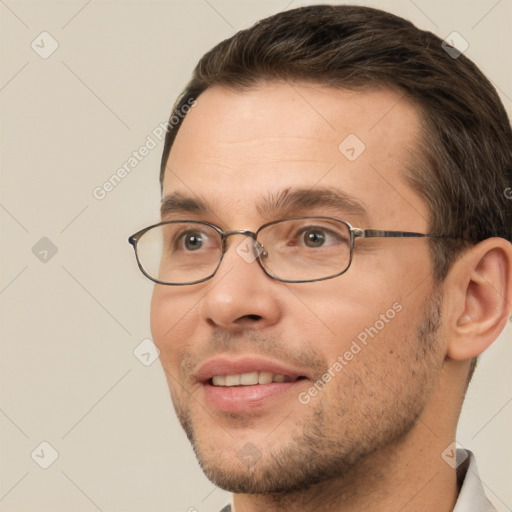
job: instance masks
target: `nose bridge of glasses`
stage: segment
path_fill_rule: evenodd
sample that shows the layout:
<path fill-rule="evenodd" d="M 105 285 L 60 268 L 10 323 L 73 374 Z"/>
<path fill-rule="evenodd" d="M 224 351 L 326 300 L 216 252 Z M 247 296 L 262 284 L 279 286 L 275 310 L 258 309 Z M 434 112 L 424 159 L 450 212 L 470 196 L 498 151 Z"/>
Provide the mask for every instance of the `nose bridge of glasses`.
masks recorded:
<path fill-rule="evenodd" d="M 236 235 L 241 235 L 245 237 L 248 237 L 252 239 L 252 247 L 255 253 L 256 258 L 261 255 L 266 256 L 266 252 L 264 247 L 257 241 L 257 234 L 249 230 L 230 230 L 223 232 L 222 236 L 223 240 L 223 247 L 224 253 L 227 249 L 227 240 L 229 236 Z"/>

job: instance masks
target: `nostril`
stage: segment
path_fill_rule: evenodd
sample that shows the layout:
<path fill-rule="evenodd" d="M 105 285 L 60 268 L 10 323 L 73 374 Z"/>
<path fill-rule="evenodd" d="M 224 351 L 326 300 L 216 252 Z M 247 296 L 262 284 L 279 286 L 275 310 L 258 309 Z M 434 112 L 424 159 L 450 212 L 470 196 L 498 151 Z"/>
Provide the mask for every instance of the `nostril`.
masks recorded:
<path fill-rule="evenodd" d="M 240 318 L 239 320 L 243 320 L 245 319 L 253 321 L 258 321 L 262 319 L 262 316 L 254 314 L 248 314 L 250 315 L 246 315 Z"/>

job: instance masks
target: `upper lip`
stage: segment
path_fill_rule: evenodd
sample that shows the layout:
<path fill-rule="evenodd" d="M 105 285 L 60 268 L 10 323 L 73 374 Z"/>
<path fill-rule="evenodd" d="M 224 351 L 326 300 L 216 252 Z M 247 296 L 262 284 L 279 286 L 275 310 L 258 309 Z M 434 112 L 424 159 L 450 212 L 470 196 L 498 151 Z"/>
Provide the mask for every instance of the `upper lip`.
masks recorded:
<path fill-rule="evenodd" d="M 284 363 L 279 362 L 257 357 L 247 357 L 236 359 L 231 359 L 224 357 L 220 357 L 209 360 L 200 366 L 196 374 L 197 381 L 204 383 L 208 381 L 215 375 L 235 375 L 239 374 L 264 371 L 287 376 L 292 378 L 304 377 L 309 378 L 305 371 L 297 368 L 292 367 Z"/>

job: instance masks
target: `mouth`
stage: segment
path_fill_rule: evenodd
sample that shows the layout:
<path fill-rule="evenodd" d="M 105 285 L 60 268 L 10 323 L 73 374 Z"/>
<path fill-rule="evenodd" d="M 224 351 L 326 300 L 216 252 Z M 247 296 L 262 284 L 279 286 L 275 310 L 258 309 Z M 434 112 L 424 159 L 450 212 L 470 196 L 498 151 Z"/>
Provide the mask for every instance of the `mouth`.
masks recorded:
<path fill-rule="evenodd" d="M 205 403 L 210 407 L 220 412 L 247 412 L 281 404 L 285 401 L 296 399 L 299 392 L 298 387 L 310 378 L 304 370 L 292 368 L 278 362 L 256 358 L 248 358 L 233 360 L 223 358 L 209 361 L 200 368 L 196 375 L 197 379 L 202 386 Z M 292 391 L 296 389 L 296 395 Z"/>
<path fill-rule="evenodd" d="M 249 386 L 260 385 L 266 385 L 272 383 L 280 383 L 293 382 L 307 378 L 304 376 L 293 376 L 282 374 L 277 374 L 267 371 L 254 371 L 246 373 L 230 375 L 215 375 L 210 379 L 208 380 L 208 384 L 217 387 Z"/>

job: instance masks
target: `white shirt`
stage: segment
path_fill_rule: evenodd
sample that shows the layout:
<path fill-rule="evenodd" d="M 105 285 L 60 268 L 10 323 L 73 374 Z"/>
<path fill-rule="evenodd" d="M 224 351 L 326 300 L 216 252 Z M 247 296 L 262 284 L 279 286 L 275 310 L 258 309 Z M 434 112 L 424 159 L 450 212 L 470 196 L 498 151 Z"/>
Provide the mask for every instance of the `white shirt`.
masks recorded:
<path fill-rule="evenodd" d="M 468 450 L 465 451 L 469 456 L 469 464 L 465 473 L 463 483 L 453 512 L 496 512 L 496 509 L 487 498 L 481 481 L 479 475 L 474 455 Z M 464 450 L 457 450 L 458 455 L 461 451 L 464 455 Z"/>

